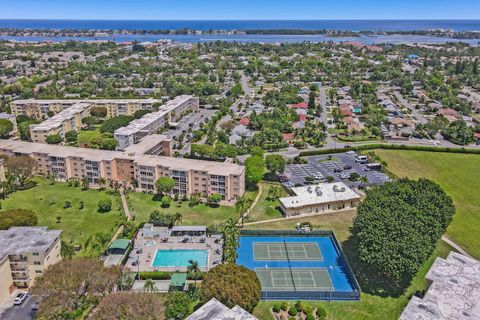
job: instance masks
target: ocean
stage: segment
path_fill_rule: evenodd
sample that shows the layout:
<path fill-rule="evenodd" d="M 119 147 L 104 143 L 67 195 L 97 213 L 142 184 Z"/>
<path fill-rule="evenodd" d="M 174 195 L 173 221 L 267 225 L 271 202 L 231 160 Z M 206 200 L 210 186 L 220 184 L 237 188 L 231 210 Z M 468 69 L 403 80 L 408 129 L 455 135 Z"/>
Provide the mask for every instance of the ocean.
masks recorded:
<path fill-rule="evenodd" d="M 294 29 L 317 30 L 325 29 L 332 30 L 359 31 L 410 31 L 414 30 L 449 29 L 457 31 L 480 31 L 480 20 L 267 20 L 249 20 L 216 20 L 208 21 L 194 20 L 186 21 L 172 20 L 168 21 L 136 20 L 0 20 L 0 28 L 37 29 L 76 29 L 109 30 L 175 30 L 183 28 L 188 28 L 196 30 L 237 30 L 260 29 Z M 164 39 L 169 39 L 179 42 L 192 43 L 218 41 L 237 42 L 272 43 L 295 43 L 307 41 L 314 42 L 320 42 L 331 41 L 335 42 L 350 41 L 358 41 L 366 44 L 385 43 L 418 43 L 439 44 L 449 42 L 463 42 L 476 46 L 480 44 L 480 39 L 458 39 L 417 35 L 383 35 L 352 37 L 331 37 L 323 35 L 190 35 L 114 34 L 107 37 L 57 37 L 21 36 L 0 36 L 3 40 L 26 41 L 46 41 L 59 42 L 71 40 L 81 41 L 107 40 L 116 42 L 135 41 L 143 42 Z"/>
<path fill-rule="evenodd" d="M 199 30 L 236 30 L 259 29 L 294 29 L 317 30 L 325 29 L 332 30 L 361 31 L 407 31 L 416 30 L 449 29 L 457 31 L 480 31 L 480 20 L 207 20 L 110 20 L 36 20 L 0 19 L 0 28 L 77 29 L 114 30 L 174 30 L 184 28 Z"/>

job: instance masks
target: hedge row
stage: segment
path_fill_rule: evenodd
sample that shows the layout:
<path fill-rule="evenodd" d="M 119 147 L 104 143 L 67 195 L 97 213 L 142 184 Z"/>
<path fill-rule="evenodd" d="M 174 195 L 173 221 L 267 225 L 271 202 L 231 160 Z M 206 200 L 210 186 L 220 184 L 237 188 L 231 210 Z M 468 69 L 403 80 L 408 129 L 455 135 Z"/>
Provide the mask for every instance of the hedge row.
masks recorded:
<path fill-rule="evenodd" d="M 447 147 L 421 146 L 398 144 L 364 144 L 366 145 L 354 146 L 338 149 L 329 149 L 309 151 L 300 152 L 300 156 L 309 156 L 329 154 L 336 153 L 342 153 L 348 151 L 359 151 L 379 149 L 406 150 L 420 151 L 437 152 L 461 153 L 474 154 L 480 154 L 480 149 L 474 149 L 461 147 L 455 148 Z"/>
<path fill-rule="evenodd" d="M 143 272 L 140 272 L 139 275 L 141 280 L 151 279 L 154 280 L 170 280 L 173 273 L 173 272 L 152 271 L 147 271 Z M 205 277 L 205 272 L 201 272 L 197 280 L 201 280 Z M 191 275 L 187 275 L 189 280 L 195 280 L 189 276 Z"/>

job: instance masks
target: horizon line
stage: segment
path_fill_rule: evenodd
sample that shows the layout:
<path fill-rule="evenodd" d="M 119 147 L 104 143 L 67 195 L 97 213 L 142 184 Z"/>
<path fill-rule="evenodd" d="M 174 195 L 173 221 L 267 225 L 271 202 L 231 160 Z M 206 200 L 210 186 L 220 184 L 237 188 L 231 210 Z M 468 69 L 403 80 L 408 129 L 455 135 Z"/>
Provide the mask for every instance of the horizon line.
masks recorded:
<path fill-rule="evenodd" d="M 28 21 L 39 21 L 43 20 L 64 21 L 237 21 L 235 22 L 242 21 L 480 21 L 480 19 L 445 18 L 439 18 L 431 19 L 427 18 L 423 19 L 415 18 L 376 18 L 368 19 L 370 18 L 350 19 L 345 18 L 325 19 L 122 19 L 118 18 L 114 19 L 104 18 L 96 18 L 92 19 L 88 18 L 74 18 L 70 19 L 54 18 L 0 18 L 0 20 L 7 21 L 19 20 Z"/>

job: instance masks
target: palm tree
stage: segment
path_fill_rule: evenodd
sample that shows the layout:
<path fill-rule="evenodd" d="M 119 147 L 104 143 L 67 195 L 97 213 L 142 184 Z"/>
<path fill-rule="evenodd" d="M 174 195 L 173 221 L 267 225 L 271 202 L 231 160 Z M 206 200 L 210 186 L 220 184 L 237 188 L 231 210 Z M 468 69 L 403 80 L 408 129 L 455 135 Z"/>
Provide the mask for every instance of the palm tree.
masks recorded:
<path fill-rule="evenodd" d="M 243 196 L 242 197 L 238 199 L 235 206 L 236 208 L 237 213 L 241 213 L 240 214 L 242 225 L 243 226 L 244 219 L 244 215 L 250 208 L 253 203 L 253 200 L 250 198 Z"/>
<path fill-rule="evenodd" d="M 107 183 L 105 178 L 101 177 L 98 180 L 98 185 L 100 190 L 103 190 L 105 187 L 106 183 Z"/>
<path fill-rule="evenodd" d="M 84 177 L 81 182 L 82 188 L 82 190 L 87 190 L 89 187 L 89 183 L 90 185 L 89 179 L 86 177 Z"/>
<path fill-rule="evenodd" d="M 360 181 L 362 186 L 366 186 L 369 182 L 367 177 L 366 176 L 362 176 L 359 178 L 359 182 Z"/>
<path fill-rule="evenodd" d="M 176 212 L 173 216 L 172 218 L 173 222 L 173 224 L 179 225 L 180 224 L 183 222 L 182 218 L 183 218 L 182 214 L 180 212 Z"/>
<path fill-rule="evenodd" d="M 197 279 L 201 272 L 201 270 L 197 261 L 191 259 L 191 260 L 187 261 L 189 262 L 189 266 L 187 267 L 187 271 L 190 276 L 194 279 L 195 286 L 196 288 L 196 283 Z"/>
<path fill-rule="evenodd" d="M 232 218 L 229 218 L 224 225 L 224 234 L 225 238 L 224 249 L 224 258 L 226 262 L 232 263 L 236 263 L 237 254 L 236 250 L 238 246 L 239 236 L 240 238 L 240 232 L 236 225 L 236 221 Z"/>
<path fill-rule="evenodd" d="M 144 292 L 156 293 L 158 290 L 156 286 L 155 287 L 155 283 L 152 279 L 148 279 L 146 280 L 145 281 L 144 286 L 143 288 Z"/>
<path fill-rule="evenodd" d="M 67 243 L 67 242 L 62 240 L 61 243 L 61 255 L 64 260 L 70 260 L 75 254 L 72 243 Z"/>

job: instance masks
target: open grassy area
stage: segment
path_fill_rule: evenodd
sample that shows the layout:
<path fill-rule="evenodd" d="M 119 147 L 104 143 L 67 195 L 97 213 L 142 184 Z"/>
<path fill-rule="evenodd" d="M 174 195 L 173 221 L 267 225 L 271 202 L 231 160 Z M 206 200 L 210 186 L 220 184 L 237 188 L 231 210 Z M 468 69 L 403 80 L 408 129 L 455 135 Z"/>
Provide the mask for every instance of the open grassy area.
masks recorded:
<path fill-rule="evenodd" d="M 480 199 L 479 195 L 480 185 L 480 155 L 429 152 L 397 150 L 376 150 L 375 153 L 388 163 L 388 169 L 393 173 L 399 177 L 405 177 L 416 178 L 425 177 L 433 180 L 440 184 L 445 190 L 454 200 L 457 211 L 452 222 L 447 230 L 447 236 L 460 245 L 468 252 L 476 258 L 480 258 Z"/>
<path fill-rule="evenodd" d="M 275 187 L 280 188 L 281 192 L 281 197 L 287 196 L 286 192 L 280 184 L 276 183 L 267 183 L 261 182 L 262 188 L 262 194 L 261 194 L 258 202 L 250 212 L 247 218 L 246 222 L 249 222 L 265 220 L 279 218 L 281 218 L 281 213 L 278 209 L 275 214 L 268 214 L 266 209 L 269 207 L 277 208 L 280 204 L 279 200 L 277 199 L 274 200 L 268 199 L 268 193 L 270 188 Z"/>
<path fill-rule="evenodd" d="M 371 294 L 363 292 L 361 297 L 361 301 L 343 302 L 305 302 L 314 306 L 320 304 L 324 306 L 327 311 L 328 315 L 327 319 L 348 319 L 357 320 L 376 319 L 380 320 L 389 319 L 397 319 L 408 302 L 411 295 L 418 290 L 423 290 L 426 284 L 424 277 L 437 256 L 446 257 L 452 249 L 444 242 L 440 241 L 435 251 L 411 282 L 400 295 L 392 295 L 394 296 Z M 348 259 L 355 260 L 352 253 L 352 248 L 349 238 L 353 219 L 355 216 L 355 211 L 347 211 L 313 217 L 301 217 L 293 219 L 246 226 L 246 228 L 253 229 L 287 229 L 291 230 L 300 222 L 309 221 L 314 225 L 314 230 L 323 229 L 329 229 L 334 231 L 346 254 Z M 260 302 L 254 311 L 254 315 L 262 320 L 272 320 L 274 319 L 270 311 L 275 302 Z M 353 269 L 364 291 L 368 285 L 361 282 L 362 274 L 369 272 L 357 268 L 355 263 L 350 262 Z"/>
<path fill-rule="evenodd" d="M 105 232 L 111 235 L 117 230 L 117 222 L 122 219 L 124 214 L 121 207 L 120 196 L 116 194 L 110 194 L 106 191 L 92 190 L 87 190 L 83 191 L 79 188 L 70 187 L 65 183 L 56 183 L 52 185 L 40 178 L 36 178 L 37 185 L 30 189 L 22 191 L 18 191 L 9 195 L 7 199 L 1 201 L 3 210 L 18 208 L 30 209 L 38 214 L 38 226 L 47 226 L 51 229 L 58 229 L 63 230 L 61 238 L 67 241 L 73 240 L 74 244 L 83 244 L 84 240 L 90 235 L 99 232 Z M 112 211 L 105 213 L 98 213 L 98 201 L 104 199 L 108 199 L 112 200 Z M 69 208 L 63 209 L 65 201 L 70 201 L 72 206 Z M 84 201 L 84 209 L 79 209 L 80 201 Z M 61 217 L 61 222 L 57 224 L 57 216 Z"/>
<path fill-rule="evenodd" d="M 94 144 L 91 142 L 102 137 L 102 133 L 99 130 L 99 126 L 96 126 L 94 130 L 80 130 L 78 134 L 77 143 L 78 146 L 90 147 Z"/>

